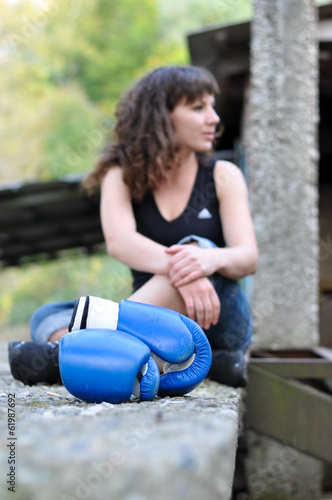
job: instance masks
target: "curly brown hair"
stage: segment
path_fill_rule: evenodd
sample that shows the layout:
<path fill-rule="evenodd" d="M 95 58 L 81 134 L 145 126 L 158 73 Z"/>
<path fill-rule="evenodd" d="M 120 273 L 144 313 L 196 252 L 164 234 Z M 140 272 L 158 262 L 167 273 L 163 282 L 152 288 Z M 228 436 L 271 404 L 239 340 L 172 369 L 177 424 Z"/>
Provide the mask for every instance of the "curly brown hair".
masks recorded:
<path fill-rule="evenodd" d="M 125 183 L 129 188 L 132 198 L 137 201 L 142 200 L 144 194 L 157 188 L 167 171 L 178 162 L 179 145 L 171 119 L 170 113 L 184 97 L 189 105 L 206 93 L 214 95 L 220 91 L 218 85 L 212 74 L 206 69 L 193 66 L 164 66 L 151 71 L 144 76 L 131 88 L 122 95 L 116 110 L 116 124 L 114 130 L 114 140 L 104 148 L 94 171 L 84 181 L 85 187 L 90 190 L 99 185 L 109 168 L 115 165 L 121 166 L 123 170 L 123 178 Z"/>

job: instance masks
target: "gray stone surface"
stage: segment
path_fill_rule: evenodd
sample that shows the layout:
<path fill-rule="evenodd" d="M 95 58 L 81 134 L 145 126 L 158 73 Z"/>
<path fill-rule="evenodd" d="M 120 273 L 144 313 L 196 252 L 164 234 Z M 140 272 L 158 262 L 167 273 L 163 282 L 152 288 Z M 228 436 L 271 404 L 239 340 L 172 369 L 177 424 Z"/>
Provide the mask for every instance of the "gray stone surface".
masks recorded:
<path fill-rule="evenodd" d="M 254 280 L 253 308 L 255 329 L 255 343 L 259 345 L 301 347 L 313 346 L 318 340 L 318 240 L 317 132 L 318 112 L 317 98 L 318 88 L 318 57 L 316 37 L 316 5 L 314 0 L 254 0 L 254 14 L 252 24 L 251 57 L 250 132 L 247 136 L 249 150 L 251 193 L 254 221 L 260 253 L 259 268 Z"/>
<path fill-rule="evenodd" d="M 157 399 L 147 403 L 131 402 L 119 405 L 103 404 L 88 404 L 78 400 L 69 394 L 63 386 L 25 386 L 11 377 L 7 360 L 7 343 L 1 342 L 0 347 L 0 407 L 1 427 L 0 467 L 1 473 L 0 494 L 1 500 L 57 500 L 88 499 L 137 500 L 202 499 L 229 500 L 233 478 L 239 421 L 239 408 L 241 391 L 225 387 L 213 382 L 206 381 L 186 397 Z M 9 471 L 10 442 L 7 424 L 8 396 L 15 392 L 15 438 L 13 449 L 15 456 L 15 493 L 8 490 L 6 475 Z"/>

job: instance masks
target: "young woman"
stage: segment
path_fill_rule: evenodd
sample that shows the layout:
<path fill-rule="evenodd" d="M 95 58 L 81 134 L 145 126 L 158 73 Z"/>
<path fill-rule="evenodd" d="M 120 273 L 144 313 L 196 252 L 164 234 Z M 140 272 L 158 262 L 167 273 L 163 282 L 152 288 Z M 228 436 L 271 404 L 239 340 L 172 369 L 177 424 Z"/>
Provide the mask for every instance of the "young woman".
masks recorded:
<path fill-rule="evenodd" d="M 101 185 L 101 220 L 108 253 L 130 267 L 133 275 L 134 287 L 130 300 L 171 308 L 196 320 L 205 331 L 214 352 L 210 376 L 214 380 L 234 386 L 245 385 L 245 369 L 244 354 L 251 341 L 252 327 L 250 308 L 237 280 L 256 271 L 258 254 L 245 181 L 239 169 L 230 162 L 213 160 L 211 154 L 220 119 L 214 108 L 216 92 L 220 91 L 214 78 L 206 69 L 190 66 L 169 66 L 156 69 L 144 76 L 121 98 L 116 113 L 117 120 L 114 141 L 106 147 L 95 170 L 84 182 L 88 189 Z M 74 303 L 43 305 L 32 317 L 31 333 L 34 343 L 41 344 L 57 341 L 66 333 Z"/>

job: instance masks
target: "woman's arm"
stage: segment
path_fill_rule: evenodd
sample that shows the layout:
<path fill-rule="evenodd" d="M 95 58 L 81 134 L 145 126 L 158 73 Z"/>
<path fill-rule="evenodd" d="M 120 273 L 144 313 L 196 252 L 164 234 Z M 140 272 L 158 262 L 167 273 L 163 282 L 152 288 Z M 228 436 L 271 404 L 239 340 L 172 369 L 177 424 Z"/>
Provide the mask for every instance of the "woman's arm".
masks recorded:
<path fill-rule="evenodd" d="M 122 172 L 120 167 L 112 167 L 106 174 L 101 187 L 101 220 L 108 253 L 130 267 L 157 275 L 165 275 L 169 256 L 165 253 L 166 247 L 155 242 L 137 232 L 136 225 L 129 192 L 122 179 Z M 191 282 L 185 286 L 178 288 L 179 293 L 183 300 L 186 311 L 189 317 L 196 320 L 203 328 L 209 328 L 211 324 L 217 322 L 220 310 L 220 303 L 217 295 L 210 281 L 206 277 Z M 150 296 L 148 291 L 143 299 L 149 303 L 154 303 Z"/>
<path fill-rule="evenodd" d="M 165 274 L 167 264 L 169 257 L 165 252 L 166 247 L 142 235 L 137 232 L 135 218 L 133 213 L 130 195 L 129 191 L 122 178 L 122 169 L 116 166 L 109 169 L 102 182 L 101 189 L 101 221 L 108 254 L 114 257 L 128 266 L 137 270 L 154 274 Z"/>
<path fill-rule="evenodd" d="M 230 162 L 220 161 L 215 165 L 214 177 L 217 195 L 220 206 L 220 216 L 227 248 L 220 248 L 202 249 L 195 245 L 174 245 L 165 251 L 171 256 L 168 265 L 168 274 L 174 286 L 182 286 L 202 276 L 208 276 L 216 272 L 233 279 L 238 279 L 255 272 L 258 259 L 258 253 L 254 229 L 249 207 L 248 196 L 245 180 L 240 170 Z"/>
<path fill-rule="evenodd" d="M 258 260 L 258 251 L 252 218 L 251 216 L 246 183 L 242 172 L 232 163 L 222 161 L 216 163 L 215 174 L 215 181 L 217 194 L 220 206 L 220 216 L 222 223 L 224 236 L 227 248 L 221 249 L 220 256 L 220 260 L 216 271 L 227 277 L 237 279 L 256 272 Z"/>

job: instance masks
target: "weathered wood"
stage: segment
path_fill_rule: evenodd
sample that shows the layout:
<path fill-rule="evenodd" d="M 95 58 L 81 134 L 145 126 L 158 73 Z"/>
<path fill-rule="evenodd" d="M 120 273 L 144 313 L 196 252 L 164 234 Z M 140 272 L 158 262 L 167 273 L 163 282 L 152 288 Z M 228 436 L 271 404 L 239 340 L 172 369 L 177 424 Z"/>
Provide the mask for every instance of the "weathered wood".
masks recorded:
<path fill-rule="evenodd" d="M 100 222 L 99 207 L 99 192 L 89 197 L 82 189 L 80 180 L 43 183 L 28 184 L 0 190 L 0 262 L 3 266 L 10 265 L 16 265 L 39 256 L 46 258 L 55 258 L 60 251 L 73 248 L 80 248 L 91 253 L 99 250 L 104 240 Z"/>
<path fill-rule="evenodd" d="M 282 377 L 255 363 L 249 363 L 248 372 L 250 382 L 248 391 L 246 421 L 247 428 L 251 429 L 299 449 L 310 455 L 325 461 L 332 463 L 332 396 L 300 382 Z"/>

